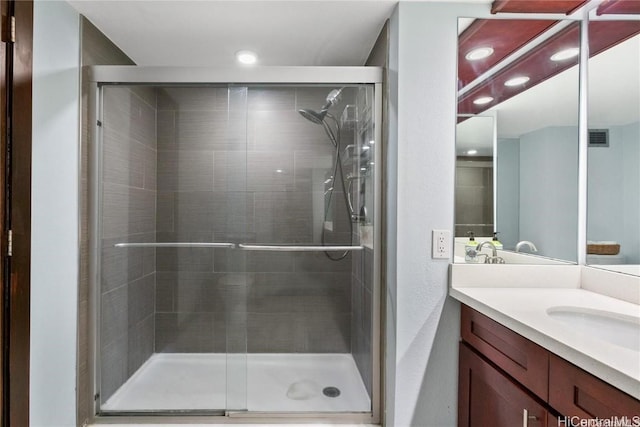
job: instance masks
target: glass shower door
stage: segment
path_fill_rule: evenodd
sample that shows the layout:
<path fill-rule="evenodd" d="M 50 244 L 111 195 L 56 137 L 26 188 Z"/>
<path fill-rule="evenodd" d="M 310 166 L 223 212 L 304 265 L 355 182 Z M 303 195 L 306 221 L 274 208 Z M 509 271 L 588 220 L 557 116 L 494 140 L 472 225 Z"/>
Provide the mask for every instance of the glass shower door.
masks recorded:
<path fill-rule="evenodd" d="M 227 300 L 225 306 L 226 338 L 226 365 L 227 369 L 226 388 L 226 412 L 246 411 L 248 398 L 247 349 L 247 297 L 249 282 L 246 265 L 246 254 L 238 249 L 238 245 L 246 240 L 251 230 L 253 207 L 253 199 L 247 189 L 247 121 L 247 104 L 248 88 L 229 86 L 228 91 L 228 115 L 227 138 L 228 148 L 236 148 L 230 151 L 218 150 L 214 151 L 214 189 L 218 177 L 218 189 L 230 195 L 224 206 L 214 206 L 214 210 L 225 209 L 227 213 L 223 234 L 226 240 L 234 242 L 236 250 L 224 254 L 232 259 L 234 267 L 223 273 L 223 280 L 225 280 Z"/>
<path fill-rule="evenodd" d="M 102 89 L 102 108 L 98 124 L 99 145 L 96 151 L 96 178 L 97 209 L 95 231 L 101 248 L 96 255 L 99 275 L 98 291 L 97 390 L 100 412 L 114 414 L 151 413 L 155 414 L 196 413 L 221 415 L 231 411 L 245 411 L 247 406 L 246 340 L 246 305 L 247 281 L 245 253 L 236 246 L 246 240 L 253 206 L 246 188 L 247 114 L 247 89 L 242 87 L 193 86 L 189 87 L 115 86 L 104 85 Z"/>
<path fill-rule="evenodd" d="M 249 280 L 247 328 L 248 338 L 248 410 L 265 414 L 340 413 L 365 413 L 371 410 L 373 310 L 372 240 L 375 150 L 373 130 L 373 88 L 365 85 L 253 85 L 249 87 L 248 102 L 249 143 L 247 153 L 247 191 L 254 200 L 252 232 L 238 248 L 246 252 Z"/>

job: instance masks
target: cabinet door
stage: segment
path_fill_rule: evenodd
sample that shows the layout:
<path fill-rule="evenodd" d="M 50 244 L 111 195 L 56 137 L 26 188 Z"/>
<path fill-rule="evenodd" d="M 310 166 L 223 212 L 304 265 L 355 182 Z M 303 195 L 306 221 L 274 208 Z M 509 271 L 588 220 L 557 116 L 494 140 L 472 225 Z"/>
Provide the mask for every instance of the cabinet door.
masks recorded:
<path fill-rule="evenodd" d="M 547 427 L 547 411 L 519 386 L 479 356 L 465 344 L 461 342 L 460 347 L 458 427 L 511 427 L 518 426 Z"/>
<path fill-rule="evenodd" d="M 570 363 L 552 354 L 550 359 L 549 400 L 550 406 L 569 417 L 574 417 L 577 424 L 579 420 L 588 420 L 597 418 L 607 420 L 612 418 L 620 420 L 626 417 L 629 425 L 637 425 L 640 420 L 640 401 L 608 384 Z"/>
<path fill-rule="evenodd" d="M 548 351 L 524 337 L 465 305 L 462 305 L 461 316 L 461 331 L 462 339 L 468 343 L 480 353 L 506 373 L 543 400 L 547 402 L 548 394 Z"/>

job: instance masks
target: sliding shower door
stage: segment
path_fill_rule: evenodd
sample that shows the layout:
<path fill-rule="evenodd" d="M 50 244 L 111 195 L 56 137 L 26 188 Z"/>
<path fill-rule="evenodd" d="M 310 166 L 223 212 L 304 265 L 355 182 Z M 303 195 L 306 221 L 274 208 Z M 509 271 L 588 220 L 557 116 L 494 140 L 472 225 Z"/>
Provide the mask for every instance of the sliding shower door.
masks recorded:
<path fill-rule="evenodd" d="M 172 413 L 181 412 L 215 414 L 246 410 L 247 378 L 247 295 L 246 253 L 235 249 L 238 242 L 245 242 L 251 233 L 253 202 L 246 191 L 247 145 L 247 87 L 194 87 L 106 86 L 102 87 L 102 113 L 98 123 L 97 169 L 98 219 L 96 225 L 101 247 L 98 261 L 100 276 L 98 347 L 98 393 L 101 413 Z"/>
<path fill-rule="evenodd" d="M 373 87 L 369 85 L 330 85 L 250 86 L 248 94 L 249 144 L 247 154 L 247 189 L 254 202 L 253 237 L 238 247 L 247 253 L 247 269 L 249 276 L 248 317 L 248 411 L 265 413 L 365 413 L 371 411 L 372 347 L 373 323 L 372 292 L 374 199 L 375 155 L 373 116 Z"/>
<path fill-rule="evenodd" d="M 95 67 L 91 71 L 105 78 L 96 82 L 95 129 L 91 154 L 93 201 L 89 211 L 92 219 L 92 333 L 95 337 L 94 399 L 97 416 L 188 415 L 264 418 L 295 417 L 377 423 L 380 391 L 379 360 L 380 288 L 379 275 L 380 143 L 381 92 L 374 89 L 381 70 L 334 69 L 329 83 L 316 82 L 325 69 L 312 72 L 313 82 L 295 76 L 300 70 L 281 70 L 298 83 L 272 83 L 282 76 L 274 71 L 259 83 L 223 84 L 206 84 L 209 74 L 192 68 L 185 73 L 200 83 L 187 83 L 178 73 L 165 69 Z"/>

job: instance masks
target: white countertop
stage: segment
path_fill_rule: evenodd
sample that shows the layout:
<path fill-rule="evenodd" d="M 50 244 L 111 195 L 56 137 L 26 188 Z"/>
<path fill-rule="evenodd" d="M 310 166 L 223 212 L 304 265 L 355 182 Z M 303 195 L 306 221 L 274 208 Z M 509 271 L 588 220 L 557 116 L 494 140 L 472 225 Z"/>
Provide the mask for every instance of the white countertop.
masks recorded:
<path fill-rule="evenodd" d="M 636 398 L 640 400 L 640 352 L 610 343 L 573 328 L 565 323 L 551 317 L 547 313 L 547 309 L 554 307 L 576 307 L 610 312 L 640 318 L 640 305 L 607 296 L 574 286 L 532 287 L 520 287 L 488 286 L 480 287 L 472 285 L 468 286 L 457 284 L 452 280 L 450 295 L 461 302 L 482 313 L 550 351 Z"/>

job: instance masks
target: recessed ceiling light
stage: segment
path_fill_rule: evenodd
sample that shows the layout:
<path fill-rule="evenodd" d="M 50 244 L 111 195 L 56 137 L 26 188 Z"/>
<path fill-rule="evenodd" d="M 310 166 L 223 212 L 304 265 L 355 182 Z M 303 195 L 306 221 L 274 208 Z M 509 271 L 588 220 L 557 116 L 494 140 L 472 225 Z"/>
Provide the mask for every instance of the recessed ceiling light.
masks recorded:
<path fill-rule="evenodd" d="M 465 56 L 466 59 L 471 61 L 483 59 L 488 57 L 493 54 L 494 50 L 493 48 L 489 47 L 481 47 L 472 50 L 468 52 Z"/>
<path fill-rule="evenodd" d="M 236 57 L 237 61 L 243 64 L 247 65 L 251 65 L 256 63 L 257 61 L 257 56 L 254 52 L 246 50 L 241 50 L 236 53 Z"/>
<path fill-rule="evenodd" d="M 282 173 L 285 172 L 281 169 L 278 169 L 277 168 L 276 173 Z"/>
<path fill-rule="evenodd" d="M 579 48 L 576 47 L 570 48 L 557 52 L 549 58 L 553 61 L 560 61 L 572 58 L 578 55 L 579 53 Z"/>
<path fill-rule="evenodd" d="M 477 105 L 484 105 L 489 103 L 493 101 L 494 99 L 495 98 L 488 96 L 484 96 L 486 97 L 481 97 L 474 100 L 473 103 Z"/>
<path fill-rule="evenodd" d="M 467 155 L 473 155 L 477 154 L 477 150 L 473 149 L 472 150 L 468 150 L 467 153 Z"/>
<path fill-rule="evenodd" d="M 518 86 L 527 83 L 530 79 L 529 77 L 525 76 L 519 76 L 521 77 L 516 77 L 508 80 L 503 84 L 506 86 L 512 87 L 513 86 Z"/>

